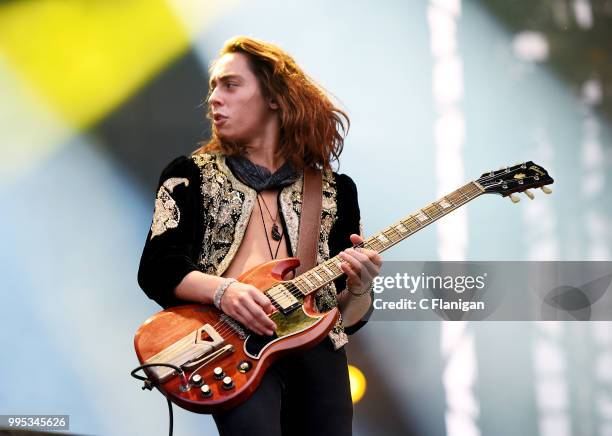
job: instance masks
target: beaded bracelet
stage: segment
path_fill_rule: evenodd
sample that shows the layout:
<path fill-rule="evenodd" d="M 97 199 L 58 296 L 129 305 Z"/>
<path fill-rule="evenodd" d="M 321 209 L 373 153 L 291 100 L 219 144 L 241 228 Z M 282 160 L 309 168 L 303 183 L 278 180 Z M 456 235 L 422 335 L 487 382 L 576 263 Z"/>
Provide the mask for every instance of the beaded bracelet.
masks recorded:
<path fill-rule="evenodd" d="M 347 291 L 352 295 L 356 297 L 360 297 L 371 292 L 373 288 L 373 282 L 367 289 L 360 293 L 356 293 L 352 292 L 348 286 L 346 288 Z"/>
<path fill-rule="evenodd" d="M 214 300 L 213 298 L 214 305 L 218 310 L 222 310 L 221 307 L 221 300 L 226 290 L 232 283 L 237 282 L 237 280 L 233 278 L 228 278 L 222 282 L 216 289 L 214 293 Z"/>

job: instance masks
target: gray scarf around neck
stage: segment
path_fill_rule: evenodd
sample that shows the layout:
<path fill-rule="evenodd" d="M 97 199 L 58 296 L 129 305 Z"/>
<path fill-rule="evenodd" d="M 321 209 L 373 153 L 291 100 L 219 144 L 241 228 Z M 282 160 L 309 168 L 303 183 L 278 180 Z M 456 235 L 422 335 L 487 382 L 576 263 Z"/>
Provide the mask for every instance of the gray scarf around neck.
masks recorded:
<path fill-rule="evenodd" d="M 277 171 L 272 174 L 267 168 L 253 163 L 245 157 L 241 156 L 227 156 L 226 161 L 229 168 L 240 181 L 258 192 L 273 189 L 278 189 L 293 183 L 299 176 L 298 171 L 297 173 L 288 159 Z"/>

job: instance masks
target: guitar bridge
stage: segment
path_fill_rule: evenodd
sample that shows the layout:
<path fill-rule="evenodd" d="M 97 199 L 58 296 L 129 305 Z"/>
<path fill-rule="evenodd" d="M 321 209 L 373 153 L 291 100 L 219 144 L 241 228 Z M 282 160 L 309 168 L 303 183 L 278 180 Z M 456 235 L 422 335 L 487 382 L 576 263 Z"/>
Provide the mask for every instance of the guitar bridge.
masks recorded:
<path fill-rule="evenodd" d="M 190 369 L 195 366 L 205 364 L 220 356 L 224 355 L 226 352 L 233 351 L 233 346 L 225 344 L 224 338 L 209 324 L 205 324 L 172 344 L 145 361 L 146 364 L 159 363 L 166 363 L 175 365 L 185 369 Z M 164 383 L 176 374 L 176 371 L 171 368 L 158 366 L 148 368 L 160 383 Z"/>

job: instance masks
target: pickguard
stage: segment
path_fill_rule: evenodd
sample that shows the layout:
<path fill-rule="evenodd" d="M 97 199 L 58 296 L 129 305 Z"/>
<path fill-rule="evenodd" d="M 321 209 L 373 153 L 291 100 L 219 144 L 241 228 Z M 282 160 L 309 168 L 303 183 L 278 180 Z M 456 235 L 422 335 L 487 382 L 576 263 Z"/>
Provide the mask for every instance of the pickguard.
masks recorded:
<path fill-rule="evenodd" d="M 275 342 L 282 339 L 296 334 L 308 329 L 321 320 L 323 316 L 312 317 L 305 313 L 303 306 L 301 306 L 287 315 L 279 311 L 272 314 L 270 318 L 274 321 L 277 327 L 273 336 L 259 335 L 251 332 L 244 343 L 244 350 L 247 355 L 254 359 L 259 359 L 265 349 Z"/>

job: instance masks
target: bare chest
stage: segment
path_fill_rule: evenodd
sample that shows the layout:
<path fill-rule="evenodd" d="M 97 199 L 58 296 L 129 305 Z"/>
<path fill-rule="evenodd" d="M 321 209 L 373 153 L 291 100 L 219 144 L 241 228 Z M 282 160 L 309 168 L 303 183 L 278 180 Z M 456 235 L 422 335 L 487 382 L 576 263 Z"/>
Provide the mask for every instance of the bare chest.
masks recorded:
<path fill-rule="evenodd" d="M 247 227 L 241 244 L 228 268 L 224 273 L 223 277 L 238 277 L 244 272 L 258 265 L 269 261 L 274 258 L 278 259 L 288 257 L 286 235 L 284 234 L 277 205 L 277 192 L 265 191 L 260 196 L 259 201 L 256 201 L 251 213 Z M 275 222 L 282 237 L 280 241 L 275 241 L 270 233 Z"/>

